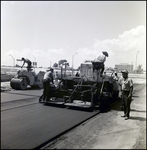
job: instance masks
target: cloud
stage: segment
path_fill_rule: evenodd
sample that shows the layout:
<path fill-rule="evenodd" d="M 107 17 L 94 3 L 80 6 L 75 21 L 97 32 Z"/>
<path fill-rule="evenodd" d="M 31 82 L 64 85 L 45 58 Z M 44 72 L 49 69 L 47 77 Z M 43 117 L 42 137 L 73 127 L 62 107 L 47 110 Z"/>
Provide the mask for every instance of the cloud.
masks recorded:
<path fill-rule="evenodd" d="M 50 49 L 49 48 L 48 53 L 51 53 L 59 55 L 64 55 L 65 53 L 65 49 L 64 51 L 62 47 L 61 49 Z"/>
<path fill-rule="evenodd" d="M 97 55 L 101 54 L 102 51 L 106 51 L 109 53 L 109 57 L 107 58 L 106 65 L 113 67 L 115 67 L 115 64 L 124 63 L 132 64 L 133 63 L 135 67 L 136 59 L 136 55 L 138 50 L 139 51 L 138 58 L 138 64 L 142 64 L 144 69 L 146 68 L 146 30 L 145 26 L 141 25 L 142 26 L 137 26 L 137 27 L 118 35 L 118 38 L 102 40 L 95 39 L 94 43 L 95 44 L 91 46 L 91 49 L 87 48 L 88 47 L 82 48 L 80 48 L 78 54 L 80 54 L 82 56 L 80 60 L 80 61 L 89 60 L 94 60 Z"/>
<path fill-rule="evenodd" d="M 15 60 L 20 59 L 23 57 L 26 58 L 30 59 L 32 61 L 37 61 L 38 65 L 45 66 L 49 66 L 51 62 L 57 62 L 65 55 L 65 51 L 61 48 L 62 49 L 49 49 L 46 51 L 41 50 L 37 49 L 32 50 L 28 48 L 24 48 L 24 49 L 17 51 L 19 50 L 14 50 L 12 48 L 9 52 L 5 53 L 4 57 L 2 59 L 3 64 L 6 64 L 11 62 L 10 58 L 9 54 L 11 54 L 11 55 Z M 8 61 L 9 59 L 10 61 Z"/>
<path fill-rule="evenodd" d="M 123 33 L 118 36 L 118 38 L 112 39 L 108 39 L 101 41 L 96 39 L 94 44 L 92 48 L 93 48 L 94 52 L 93 52 L 94 54 L 97 50 L 97 53 L 100 53 L 104 50 L 108 52 L 110 57 L 107 59 L 109 63 L 106 64 L 111 65 L 109 64 L 113 65 L 113 66 L 118 63 L 129 63 L 134 62 L 135 64 L 136 58 L 136 52 L 139 51 L 140 58 L 138 55 L 138 59 L 141 64 L 143 64 L 143 65 L 145 69 L 146 64 L 145 59 L 146 58 L 142 56 L 146 56 L 146 29 L 143 25 L 141 26 L 137 26 L 137 27 Z"/>
<path fill-rule="evenodd" d="M 95 55 L 101 54 L 102 51 L 107 51 L 109 53 L 110 57 L 118 55 L 117 56 L 118 58 L 119 54 L 121 56 L 125 56 L 125 52 L 127 54 L 129 53 L 139 51 L 137 50 L 144 51 L 145 49 L 145 32 L 146 34 L 145 27 L 143 26 L 139 26 L 137 27 L 132 29 L 128 31 L 126 31 L 118 36 L 118 38 L 102 40 L 103 41 L 95 39 L 95 42 L 91 49 L 86 48 L 81 48 L 79 49 L 80 53 L 82 53 L 84 57 L 88 56 L 92 56 L 95 57 Z"/>
<path fill-rule="evenodd" d="M 139 26 L 135 28 L 130 30 L 131 31 L 125 31 L 123 34 L 119 35 L 117 39 L 107 39 L 102 41 L 96 40 L 95 39 L 95 44 L 93 46 L 94 50 L 99 50 L 103 51 L 104 50 L 114 52 L 124 52 L 135 51 L 139 49 L 144 50 L 145 50 L 145 32 L 146 34 L 145 27 L 143 26 Z"/>
<path fill-rule="evenodd" d="M 131 31 L 126 31 L 121 35 L 119 35 L 119 45 L 122 46 L 120 47 L 124 49 L 124 51 L 135 51 L 139 49 L 144 50 L 145 50 L 145 32 L 146 34 L 145 27 L 143 26 L 139 26 L 135 28 L 130 30 Z"/>
<path fill-rule="evenodd" d="M 52 56 L 53 54 L 60 55 L 64 55 L 65 53 L 66 52 L 62 49 L 49 49 L 46 51 L 40 50 L 38 49 L 32 50 L 28 48 L 24 48 L 24 49 L 19 51 L 15 50 L 11 50 L 7 53 L 5 54 L 12 54 L 18 57 L 23 57 L 21 56 L 29 58 L 31 55 L 43 57 L 46 56 Z"/>
<path fill-rule="evenodd" d="M 91 55 L 95 55 L 97 53 L 93 50 L 91 50 L 86 47 L 84 48 L 80 48 L 78 51 L 79 54 L 87 56 Z"/>
<path fill-rule="evenodd" d="M 145 70 L 146 66 L 146 30 L 145 26 L 141 25 L 128 31 L 123 32 L 122 34 L 118 35 L 118 38 L 102 40 L 95 39 L 94 44 L 90 46 L 92 47 L 90 48 L 86 47 L 80 48 L 77 51 L 78 53 L 75 58 L 74 65 L 76 67 L 80 66 L 80 63 L 85 61 L 86 60 L 93 60 L 95 59 L 97 55 L 101 54 L 102 51 L 106 51 L 110 54 L 106 61 L 105 65 L 108 66 L 115 67 L 115 64 L 124 63 L 133 63 L 135 66 L 137 50 L 138 52 L 139 50 L 138 57 L 138 61 L 137 59 L 138 64 L 142 64 L 142 65 Z M 68 45 L 68 51 L 66 48 L 66 50 L 62 48 L 56 49 L 52 49 L 50 48 L 46 51 L 38 49 L 34 49 L 34 50 L 27 48 L 22 49 L 24 50 L 17 51 L 12 49 L 2 57 L 2 61 L 4 64 L 9 61 L 6 60 L 10 60 L 10 58 L 9 54 L 10 54 L 16 58 L 14 59 L 19 59 L 23 57 L 30 58 L 33 62 L 36 58 L 39 66 L 47 66 L 51 63 L 53 63 L 57 62 L 62 59 L 67 59 L 71 66 L 72 61 L 71 59 L 73 54 L 76 52 L 74 51 L 71 52 L 69 49 L 72 49 Z"/>

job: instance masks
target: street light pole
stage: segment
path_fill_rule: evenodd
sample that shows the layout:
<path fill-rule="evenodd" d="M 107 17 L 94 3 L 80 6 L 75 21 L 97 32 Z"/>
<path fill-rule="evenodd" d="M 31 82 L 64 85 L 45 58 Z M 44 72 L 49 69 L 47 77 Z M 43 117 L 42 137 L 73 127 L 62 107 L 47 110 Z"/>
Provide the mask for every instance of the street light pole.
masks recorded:
<path fill-rule="evenodd" d="M 78 54 L 77 53 L 76 51 L 76 53 L 72 55 L 72 76 L 73 74 L 73 69 L 74 59 L 74 55 Z"/>
<path fill-rule="evenodd" d="M 32 55 L 34 58 L 36 63 L 36 58 Z"/>
<path fill-rule="evenodd" d="M 8 55 L 11 56 L 13 60 L 13 70 L 15 65 L 15 60 L 13 56 L 10 54 Z"/>
<path fill-rule="evenodd" d="M 136 69 L 135 74 L 137 71 L 137 58 L 139 51 L 137 51 L 136 58 L 136 68 L 135 66 Z"/>

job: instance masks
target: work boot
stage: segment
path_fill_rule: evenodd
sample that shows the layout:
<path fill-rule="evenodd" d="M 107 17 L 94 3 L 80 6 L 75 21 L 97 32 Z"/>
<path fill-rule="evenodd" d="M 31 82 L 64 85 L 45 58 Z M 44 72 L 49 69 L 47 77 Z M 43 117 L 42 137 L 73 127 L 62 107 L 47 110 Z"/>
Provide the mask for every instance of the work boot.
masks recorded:
<path fill-rule="evenodd" d="M 122 116 L 120 117 L 127 117 L 124 115 Z"/>
<path fill-rule="evenodd" d="M 130 117 L 125 117 L 125 120 L 128 120 L 129 118 Z"/>

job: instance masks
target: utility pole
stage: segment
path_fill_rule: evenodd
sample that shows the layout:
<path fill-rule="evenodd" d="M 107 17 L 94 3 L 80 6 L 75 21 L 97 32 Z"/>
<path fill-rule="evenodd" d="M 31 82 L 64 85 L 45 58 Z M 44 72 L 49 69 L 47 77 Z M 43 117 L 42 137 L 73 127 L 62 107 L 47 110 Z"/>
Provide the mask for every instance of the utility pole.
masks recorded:
<path fill-rule="evenodd" d="M 15 65 L 15 60 L 13 56 L 10 54 L 8 55 L 11 56 L 13 60 L 13 70 Z"/>

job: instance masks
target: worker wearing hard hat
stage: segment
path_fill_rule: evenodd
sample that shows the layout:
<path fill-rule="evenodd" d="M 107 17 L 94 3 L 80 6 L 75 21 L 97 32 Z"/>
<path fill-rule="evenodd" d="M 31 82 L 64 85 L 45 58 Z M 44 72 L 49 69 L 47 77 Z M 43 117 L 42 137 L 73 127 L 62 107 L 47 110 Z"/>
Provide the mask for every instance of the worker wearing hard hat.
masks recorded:
<path fill-rule="evenodd" d="M 53 79 L 53 69 L 51 68 L 49 69 L 47 69 L 43 79 L 43 85 L 44 89 L 43 94 L 43 100 L 49 101 L 50 99 L 50 95 L 51 85 L 54 84 Z"/>
<path fill-rule="evenodd" d="M 104 62 L 106 61 L 106 57 L 108 57 L 109 56 L 107 52 L 105 51 L 103 51 L 101 55 L 100 55 L 92 62 L 93 64 L 93 71 L 96 70 L 102 69 L 101 70 L 101 75 L 99 76 L 102 76 L 104 69 L 104 65 L 105 67 Z"/>
<path fill-rule="evenodd" d="M 120 117 L 125 117 L 125 120 L 128 120 L 130 116 L 130 106 L 132 99 L 133 86 L 133 82 L 131 78 L 128 77 L 128 71 L 126 70 L 121 71 L 122 73 L 122 77 L 123 77 L 120 84 L 121 84 L 122 95 L 122 99 L 124 111 L 124 115 Z"/>

